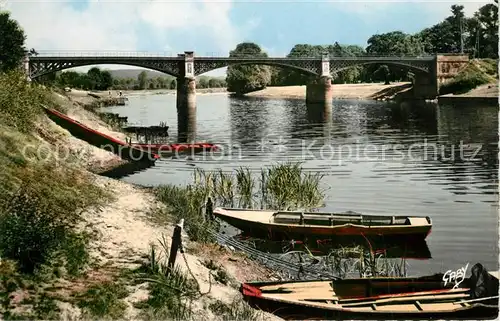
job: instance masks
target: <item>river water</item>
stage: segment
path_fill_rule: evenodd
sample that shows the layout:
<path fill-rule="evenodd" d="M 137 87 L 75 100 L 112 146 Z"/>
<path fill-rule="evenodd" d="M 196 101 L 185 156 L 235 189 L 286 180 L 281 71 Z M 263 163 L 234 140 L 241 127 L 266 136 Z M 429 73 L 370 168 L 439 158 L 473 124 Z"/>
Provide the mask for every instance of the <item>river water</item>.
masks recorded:
<path fill-rule="evenodd" d="M 193 159 L 180 158 L 158 161 L 155 167 L 122 179 L 128 182 L 146 185 L 171 184 L 185 184 L 191 182 L 194 168 L 233 170 L 243 165 L 259 171 L 262 166 L 284 161 L 303 161 L 304 170 L 321 172 L 325 175 L 322 182 L 326 195 L 324 211 L 354 211 L 366 214 L 413 215 L 431 216 L 433 223 L 432 232 L 426 240 L 432 256 L 430 260 L 410 260 L 408 273 L 417 275 L 455 270 L 469 263 L 469 270 L 478 261 L 492 271 L 498 268 L 498 108 L 485 106 L 443 106 L 421 103 L 394 103 L 353 100 L 334 100 L 332 113 L 323 117 L 319 113 L 309 112 L 303 100 L 267 99 L 235 99 L 222 94 L 197 94 L 197 141 L 222 144 L 225 150 L 223 155 L 198 155 Z M 168 123 L 173 143 L 177 134 L 177 120 L 175 95 L 130 96 L 128 106 L 106 108 L 110 111 L 128 117 L 129 122 L 145 126 L 158 125 L 162 120 Z"/>

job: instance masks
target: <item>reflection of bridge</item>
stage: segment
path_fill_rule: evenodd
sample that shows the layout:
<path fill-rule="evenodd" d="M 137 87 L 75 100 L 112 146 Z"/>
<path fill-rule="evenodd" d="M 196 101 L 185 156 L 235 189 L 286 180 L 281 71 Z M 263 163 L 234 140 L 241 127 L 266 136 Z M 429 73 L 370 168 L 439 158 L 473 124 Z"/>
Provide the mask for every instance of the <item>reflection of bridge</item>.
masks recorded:
<path fill-rule="evenodd" d="M 445 56 L 441 55 L 418 57 L 381 57 L 373 56 L 351 57 L 329 57 L 327 53 L 321 57 L 303 57 L 299 58 L 277 57 L 195 57 L 193 52 L 187 51 L 174 57 L 160 54 L 120 52 L 41 52 L 35 56 L 26 57 L 24 64 L 24 69 L 31 79 L 65 69 L 90 65 L 109 64 L 117 64 L 141 67 L 158 71 L 177 77 L 177 105 L 179 125 L 187 119 L 195 117 L 196 105 L 195 77 L 210 71 L 232 65 L 268 65 L 291 69 L 311 76 L 311 81 L 307 86 L 306 101 L 312 103 L 331 104 L 332 94 L 331 79 L 340 71 L 355 66 L 373 64 L 382 64 L 398 66 L 414 73 L 413 93 L 416 98 L 427 99 L 435 99 L 438 93 L 439 80 L 454 75 L 468 60 L 468 56 Z"/>

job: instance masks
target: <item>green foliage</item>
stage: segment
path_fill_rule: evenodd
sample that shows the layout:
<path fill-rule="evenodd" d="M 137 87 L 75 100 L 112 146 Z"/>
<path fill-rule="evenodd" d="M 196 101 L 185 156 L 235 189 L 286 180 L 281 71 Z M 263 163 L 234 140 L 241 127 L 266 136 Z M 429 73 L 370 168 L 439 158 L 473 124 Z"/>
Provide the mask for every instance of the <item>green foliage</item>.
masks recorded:
<path fill-rule="evenodd" d="M 197 168 L 194 173 L 194 183 L 185 187 L 166 185 L 160 186 L 155 189 L 155 193 L 159 200 L 168 206 L 168 213 L 158 212 L 156 218 L 160 220 L 170 216 L 176 224 L 180 219 L 185 219 L 185 230 L 192 240 L 203 242 L 213 242 L 213 236 L 209 232 L 209 228 L 217 228 L 216 221 L 206 220 L 204 208 L 210 196 L 214 206 L 255 208 L 256 206 L 284 210 L 292 210 L 300 208 L 313 209 L 322 206 L 324 195 L 320 188 L 321 174 L 304 173 L 299 163 L 286 163 L 262 169 L 259 176 L 260 182 L 247 168 L 240 168 L 234 173 L 225 173 L 221 170 L 213 172 L 206 172 Z"/>
<path fill-rule="evenodd" d="M 147 73 L 144 71 L 142 71 L 138 76 L 138 85 L 140 89 L 146 89 L 147 81 Z"/>
<path fill-rule="evenodd" d="M 0 72 L 7 72 L 16 69 L 20 67 L 26 51 L 24 44 L 26 37 L 23 30 L 15 20 L 11 19 L 9 12 L 4 11 L 0 11 L 0 28 L 1 32 L 0 41 Z"/>
<path fill-rule="evenodd" d="M 463 70 L 452 80 L 440 86 L 440 90 L 439 91 L 440 95 L 449 94 L 451 93 L 456 94 L 460 94 L 465 93 L 479 86 L 490 82 L 491 78 L 487 76 L 484 72 L 473 63 L 471 63 Z"/>
<path fill-rule="evenodd" d="M 113 86 L 114 80 L 110 72 L 106 70 L 102 71 L 98 67 L 93 67 L 86 73 L 80 73 L 73 71 L 65 71 L 60 74 L 56 77 L 56 81 L 60 86 L 65 87 L 77 88 L 91 90 L 107 90 Z"/>
<path fill-rule="evenodd" d="M 110 319 L 114 320 L 123 318 L 127 307 L 127 304 L 122 300 L 128 296 L 128 292 L 126 288 L 123 284 L 110 281 L 92 286 L 82 295 L 78 296 L 78 306 L 83 309 L 93 317 L 102 318 L 107 317 Z"/>
<path fill-rule="evenodd" d="M 254 91 L 264 89 L 271 81 L 271 70 L 269 66 L 255 65 L 235 65 L 237 66 L 230 65 L 227 70 L 227 77 L 226 79 L 228 92 L 229 91 L 239 95 L 245 94 Z M 267 57 L 267 54 L 261 50 L 259 46 L 253 43 L 246 42 L 238 44 L 234 50 L 230 51 L 229 57 Z"/>
<path fill-rule="evenodd" d="M 22 73 L 14 71 L 12 72 L 0 74 L 0 111 L 0 122 L 7 125 L 15 128 L 21 132 L 26 133 L 31 132 L 38 118 L 43 112 L 42 105 L 57 107 L 51 99 L 50 92 L 34 84 L 29 84 Z"/>
<path fill-rule="evenodd" d="M 257 320 L 259 315 L 258 311 L 252 308 L 244 301 L 240 298 L 235 298 L 230 304 L 226 304 L 219 300 L 214 301 L 209 305 L 209 309 L 215 314 L 220 317 L 221 320 L 226 321 L 234 321 L 253 320 Z"/>
<path fill-rule="evenodd" d="M 159 200 L 168 206 L 168 214 L 173 219 L 175 223 L 178 223 L 180 219 L 185 219 L 184 227 L 190 238 L 194 241 L 206 242 L 213 241 L 211 234 L 208 233 L 207 228 L 214 224 L 213 222 L 205 222 L 205 217 L 202 211 L 208 197 L 205 190 L 198 186 L 191 186 L 183 187 L 168 185 L 158 187 L 155 191 Z M 160 212 L 156 214 L 158 219 L 165 219 L 166 215 L 165 213 Z"/>
<path fill-rule="evenodd" d="M 137 304 L 137 307 L 143 309 L 146 315 L 146 319 L 164 319 L 187 320 L 191 315 L 191 305 L 193 300 L 199 293 L 199 287 L 196 281 L 191 279 L 176 266 L 172 269 L 168 268 L 169 250 L 164 238 L 160 243 L 162 247 L 158 250 L 154 245 L 151 249 L 148 262 L 141 267 L 136 273 L 137 281 L 139 282 L 148 281 L 150 291 L 148 299 Z"/>
<path fill-rule="evenodd" d="M 58 256 L 62 256 L 68 263 L 68 269 L 73 275 L 83 266 L 87 258 L 85 245 L 82 241 L 82 236 L 75 235 L 76 224 L 80 222 L 80 211 L 99 202 L 102 198 L 100 189 L 94 186 L 87 180 L 79 176 L 78 172 L 69 170 L 63 171 L 38 165 L 35 170 L 25 169 L 17 176 L 22 183 L 18 190 L 11 196 L 3 196 L 0 200 L 0 256 L 16 260 L 22 272 L 32 273 L 36 267 L 46 263 Z M 80 256 L 77 258 L 70 257 L 76 254 Z"/>

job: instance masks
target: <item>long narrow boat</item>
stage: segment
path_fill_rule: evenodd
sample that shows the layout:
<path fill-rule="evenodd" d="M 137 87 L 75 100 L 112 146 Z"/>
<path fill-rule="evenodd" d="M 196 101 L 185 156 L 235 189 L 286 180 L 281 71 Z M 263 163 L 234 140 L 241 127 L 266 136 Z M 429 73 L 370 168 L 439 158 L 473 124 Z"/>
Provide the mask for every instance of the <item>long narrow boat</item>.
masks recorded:
<path fill-rule="evenodd" d="M 282 318 L 290 320 L 333 319 L 383 319 L 387 320 L 402 319 L 449 319 L 464 318 L 468 320 L 476 318 L 485 319 L 498 317 L 498 274 L 487 272 L 479 262 L 472 268 L 473 276 L 465 279 L 455 288 L 453 282 L 445 284 L 443 280 L 443 274 L 412 278 L 372 278 L 356 279 L 279 282 L 256 282 L 244 283 L 240 289 L 246 301 L 254 307 L 276 314 Z"/>
<path fill-rule="evenodd" d="M 305 237 L 326 238 L 338 236 L 345 237 L 361 236 L 366 237 L 384 237 L 390 239 L 391 237 L 417 239 L 425 239 L 431 231 L 432 222 L 430 217 L 414 216 L 387 216 L 352 214 L 336 213 L 320 213 L 262 210 L 216 208 L 212 213 L 217 217 L 251 236 L 266 238 L 274 240 L 301 239 Z"/>
<path fill-rule="evenodd" d="M 175 155 L 182 153 L 198 153 L 208 151 L 214 151 L 218 149 L 217 145 L 209 143 L 202 143 L 180 144 L 146 144 L 132 143 L 131 145 L 136 148 L 159 154 L 163 156 Z"/>
<path fill-rule="evenodd" d="M 117 155 L 123 159 L 135 161 L 144 161 L 149 163 L 153 163 L 160 157 L 156 153 L 142 150 L 134 147 L 126 143 L 115 138 L 97 131 L 71 118 L 66 115 L 55 110 L 45 107 L 45 111 L 49 118 L 53 120 L 57 124 L 69 131 L 72 135 L 89 143 L 95 146 L 109 151 Z"/>

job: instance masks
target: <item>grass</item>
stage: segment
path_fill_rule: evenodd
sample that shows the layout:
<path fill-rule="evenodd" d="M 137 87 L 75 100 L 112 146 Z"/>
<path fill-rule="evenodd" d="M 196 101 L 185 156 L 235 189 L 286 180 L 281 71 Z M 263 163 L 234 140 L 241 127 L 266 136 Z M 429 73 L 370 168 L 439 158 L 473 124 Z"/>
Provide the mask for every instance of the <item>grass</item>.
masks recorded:
<path fill-rule="evenodd" d="M 497 66 L 498 62 L 491 60 L 474 60 L 464 69 L 452 80 L 440 86 L 439 93 L 440 95 L 451 94 L 463 94 L 477 87 L 488 83 L 497 81 L 498 77 L 497 70 Z"/>
<path fill-rule="evenodd" d="M 199 295 L 199 287 L 196 281 L 192 279 L 175 265 L 172 269 L 168 267 L 169 249 L 164 238 L 159 249 L 152 245 L 148 260 L 143 266 L 134 272 L 137 283 L 147 282 L 149 289 L 149 299 L 138 303 L 136 307 L 143 310 L 144 318 L 149 319 L 187 320 L 191 317 L 193 300 Z"/>
<path fill-rule="evenodd" d="M 305 173 L 299 163 L 285 163 L 261 169 L 260 175 L 253 173 L 247 168 L 239 168 L 233 173 L 227 173 L 220 170 L 214 172 L 195 169 L 193 183 L 184 187 L 168 185 L 159 186 L 155 190 L 156 195 L 160 201 L 167 205 L 168 213 L 162 212 L 156 213 L 156 218 L 165 221 L 169 216 L 176 223 L 181 219 L 185 219 L 185 227 L 188 234 L 193 241 L 214 242 L 213 236 L 207 230 L 219 228 L 216 223 L 207 219 L 204 208 L 210 197 L 215 207 L 219 206 L 223 207 L 268 208 L 283 210 L 305 209 L 310 210 L 322 206 L 324 195 L 320 187 L 321 174 Z"/>
<path fill-rule="evenodd" d="M 212 312 L 220 318 L 220 320 L 227 321 L 233 321 L 258 320 L 261 316 L 261 312 L 252 308 L 245 302 L 239 297 L 235 297 L 229 305 L 219 300 L 212 302 L 208 307 Z"/>
<path fill-rule="evenodd" d="M 50 91 L 40 86 L 28 84 L 24 76 L 20 73 L 14 72 L 4 74 L 0 74 L 0 109 L 3 113 L 0 113 L 0 123 L 7 124 L 19 131 L 24 133 L 28 133 L 32 131 L 35 124 L 39 119 L 43 112 L 42 105 L 53 105 L 51 106 L 58 109 L 62 108 L 58 104 L 54 104 Z"/>
<path fill-rule="evenodd" d="M 13 319 L 17 317 L 10 300 L 15 291 L 26 291 L 26 284 L 32 284 L 36 287 L 53 279 L 77 276 L 85 269 L 89 260 L 88 247 L 89 237 L 81 227 L 82 219 L 81 214 L 90 208 L 98 208 L 112 198 L 110 194 L 95 184 L 91 176 L 78 167 L 43 160 L 46 155 L 53 156 L 55 144 L 60 133 L 52 130 L 47 124 L 42 105 L 65 111 L 54 93 L 34 83 L 28 83 L 20 73 L 12 72 L 0 75 L 0 167 L 0 269 L 4 269 L 0 275 L 0 288 L 3 319 L 10 315 Z M 58 312 L 53 299 L 40 292 L 29 290 L 33 297 L 30 318 L 41 319 L 55 319 Z M 49 147 L 39 154 L 34 151 L 44 143 Z"/>
<path fill-rule="evenodd" d="M 355 275 L 359 277 L 389 277 L 393 276 L 398 277 L 402 277 L 406 276 L 406 261 L 403 259 L 388 259 L 382 254 L 377 255 L 368 250 L 364 247 L 360 246 L 354 246 L 352 247 L 342 247 L 331 251 L 325 258 L 325 263 L 330 271 L 339 277 L 344 278 Z"/>
<path fill-rule="evenodd" d="M 77 298 L 79 307 L 92 317 L 99 318 L 108 318 L 114 320 L 119 319 L 124 317 L 127 305 L 123 299 L 128 296 L 128 292 L 123 283 L 105 282 L 103 283 L 94 285 L 87 289 L 88 290 Z"/>

